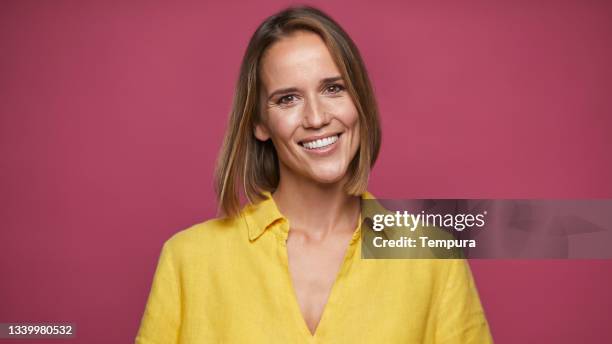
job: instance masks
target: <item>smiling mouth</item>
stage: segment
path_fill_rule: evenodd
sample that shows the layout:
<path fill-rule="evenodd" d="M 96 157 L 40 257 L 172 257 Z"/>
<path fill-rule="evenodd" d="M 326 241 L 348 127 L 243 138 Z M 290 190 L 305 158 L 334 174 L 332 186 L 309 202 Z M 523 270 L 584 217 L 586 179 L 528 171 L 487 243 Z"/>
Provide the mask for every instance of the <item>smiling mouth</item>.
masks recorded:
<path fill-rule="evenodd" d="M 337 142 L 339 138 L 342 134 L 340 133 L 327 137 L 311 141 L 307 141 L 299 142 L 300 145 L 305 148 L 309 150 L 323 149 Z"/>

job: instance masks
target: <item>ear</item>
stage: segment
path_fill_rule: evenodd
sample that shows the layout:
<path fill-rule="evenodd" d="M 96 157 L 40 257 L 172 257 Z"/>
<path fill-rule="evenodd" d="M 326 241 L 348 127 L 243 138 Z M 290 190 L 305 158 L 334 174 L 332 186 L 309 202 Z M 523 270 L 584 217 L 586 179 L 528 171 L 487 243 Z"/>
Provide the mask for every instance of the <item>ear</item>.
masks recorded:
<path fill-rule="evenodd" d="M 254 130 L 254 134 L 257 139 L 261 141 L 267 141 L 270 137 L 268 129 L 267 129 L 263 123 L 260 122 L 255 124 Z"/>

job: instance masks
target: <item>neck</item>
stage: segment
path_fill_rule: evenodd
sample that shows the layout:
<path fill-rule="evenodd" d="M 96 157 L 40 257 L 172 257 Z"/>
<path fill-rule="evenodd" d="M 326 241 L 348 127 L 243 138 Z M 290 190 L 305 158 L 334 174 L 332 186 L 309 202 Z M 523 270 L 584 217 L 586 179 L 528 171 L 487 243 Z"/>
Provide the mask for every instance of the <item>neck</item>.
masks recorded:
<path fill-rule="evenodd" d="M 336 183 L 323 184 L 301 178 L 297 178 L 281 173 L 279 185 L 272 197 L 280 211 L 290 221 L 291 231 L 299 232 L 315 240 L 321 240 L 331 234 L 352 233 L 358 225 L 360 208 L 360 197 L 349 195 L 343 188 L 346 178 Z"/>

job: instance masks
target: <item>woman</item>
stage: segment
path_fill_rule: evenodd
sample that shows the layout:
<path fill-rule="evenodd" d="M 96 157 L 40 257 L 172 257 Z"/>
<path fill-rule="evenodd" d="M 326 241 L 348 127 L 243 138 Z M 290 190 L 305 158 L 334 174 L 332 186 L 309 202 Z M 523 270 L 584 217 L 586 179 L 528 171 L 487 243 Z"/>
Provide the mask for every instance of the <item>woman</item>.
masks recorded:
<path fill-rule="evenodd" d="M 357 49 L 346 33 L 329 17 L 314 8 L 300 7 L 285 10 L 265 20 L 252 37 L 243 60 L 228 130 L 217 167 L 217 190 L 220 207 L 225 216 L 196 225 L 175 235 L 164 244 L 136 343 L 467 343 L 486 343 L 491 341 L 487 323 L 467 264 L 462 260 L 360 260 L 361 228 L 360 222 L 361 199 L 374 197 L 365 190 L 380 144 L 380 131 L 376 104 L 367 74 Z M 250 204 L 240 209 L 239 190 L 243 191 Z"/>

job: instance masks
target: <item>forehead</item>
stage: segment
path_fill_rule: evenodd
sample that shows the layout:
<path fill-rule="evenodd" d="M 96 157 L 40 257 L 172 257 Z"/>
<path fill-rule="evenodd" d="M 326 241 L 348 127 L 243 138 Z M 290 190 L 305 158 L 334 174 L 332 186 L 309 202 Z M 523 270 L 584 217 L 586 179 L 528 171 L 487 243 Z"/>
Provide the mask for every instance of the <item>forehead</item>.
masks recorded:
<path fill-rule="evenodd" d="M 321 79 L 336 76 L 340 74 L 327 47 L 321 38 L 317 34 L 306 31 L 297 31 L 281 39 L 269 47 L 264 54 L 261 63 L 261 80 L 266 88 L 281 87 L 293 87 L 296 83 L 309 82 L 317 82 Z"/>

